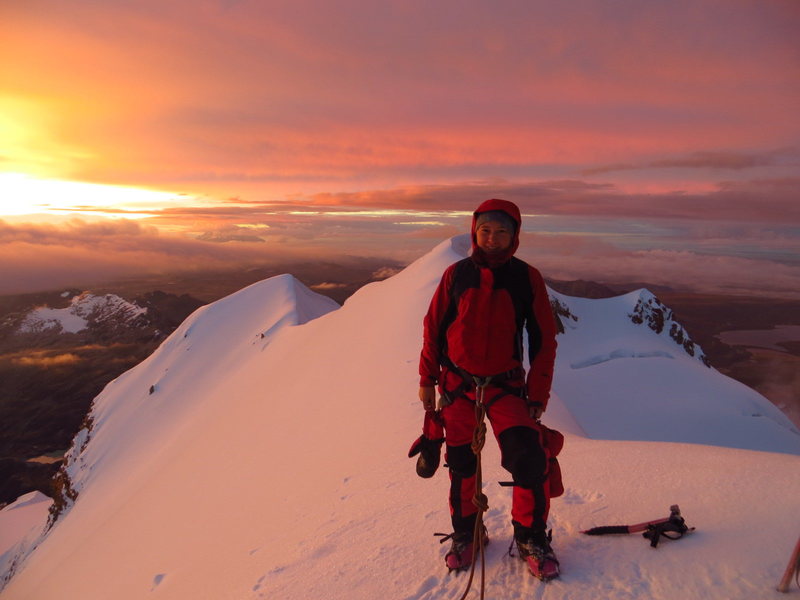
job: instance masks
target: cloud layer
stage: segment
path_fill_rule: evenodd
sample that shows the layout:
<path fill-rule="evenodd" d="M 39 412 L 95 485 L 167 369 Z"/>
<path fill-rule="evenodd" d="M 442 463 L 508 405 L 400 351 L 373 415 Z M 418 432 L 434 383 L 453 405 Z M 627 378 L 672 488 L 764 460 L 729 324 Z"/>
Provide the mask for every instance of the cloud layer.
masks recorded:
<path fill-rule="evenodd" d="M 0 220 L 0 294 L 5 294 L 57 289 L 61 287 L 94 285 L 131 276 L 153 275 L 217 269 L 228 269 L 256 264 L 273 264 L 298 258 L 301 254 L 290 249 L 280 253 L 255 252 L 251 244 L 233 243 L 229 245 L 200 241 L 184 236 L 161 234 L 156 228 L 123 219 L 104 222 L 89 222 L 75 219 L 61 225 L 11 224 Z"/>
<path fill-rule="evenodd" d="M 558 279 L 587 279 L 612 283 L 642 282 L 698 291 L 800 298 L 800 237 L 797 230 L 798 208 L 790 181 L 721 185 L 714 193 L 629 195 L 611 186 L 569 181 L 516 184 L 499 181 L 450 186 L 423 186 L 359 193 L 317 195 L 299 204 L 231 201 L 222 205 L 164 208 L 156 217 L 134 221 L 119 219 L 95 222 L 73 219 L 57 225 L 0 222 L 0 294 L 78 285 L 123 277 L 216 269 L 248 268 L 257 265 L 286 266 L 297 260 L 338 260 L 354 256 L 411 262 L 448 237 L 468 231 L 472 208 L 488 197 L 505 197 L 520 204 L 524 216 L 521 255 L 541 269 L 546 276 Z M 763 206 L 757 221 L 750 210 L 767 187 L 773 190 L 773 201 Z"/>

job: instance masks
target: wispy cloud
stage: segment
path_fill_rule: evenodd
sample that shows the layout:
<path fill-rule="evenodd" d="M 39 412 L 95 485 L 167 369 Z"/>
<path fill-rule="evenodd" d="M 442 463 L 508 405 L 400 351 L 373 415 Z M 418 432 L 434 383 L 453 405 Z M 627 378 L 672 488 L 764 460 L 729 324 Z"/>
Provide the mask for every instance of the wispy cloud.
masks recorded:
<path fill-rule="evenodd" d="M 800 222 L 800 205 L 797 201 L 797 191 L 800 187 L 800 177 L 782 179 L 717 182 L 709 192 L 668 191 L 649 193 L 629 193 L 610 183 L 598 183 L 579 180 L 567 180 L 521 183 L 500 180 L 462 184 L 421 186 L 359 193 L 320 194 L 311 197 L 310 204 L 329 207 L 336 206 L 345 211 L 355 207 L 400 208 L 411 210 L 425 210 L 434 207 L 443 211 L 463 211 L 465 207 L 475 207 L 485 198 L 500 197 L 511 199 L 519 204 L 524 212 L 535 214 L 639 218 L 686 218 L 702 220 L 735 220 L 769 222 Z"/>
<path fill-rule="evenodd" d="M 800 168 L 800 148 L 783 148 L 777 150 L 761 152 L 727 151 L 697 151 L 684 156 L 665 158 L 639 163 L 616 164 L 602 165 L 582 170 L 582 175 L 592 175 L 631 170 L 681 169 L 727 170 L 740 171 L 758 167 L 779 165 Z"/>

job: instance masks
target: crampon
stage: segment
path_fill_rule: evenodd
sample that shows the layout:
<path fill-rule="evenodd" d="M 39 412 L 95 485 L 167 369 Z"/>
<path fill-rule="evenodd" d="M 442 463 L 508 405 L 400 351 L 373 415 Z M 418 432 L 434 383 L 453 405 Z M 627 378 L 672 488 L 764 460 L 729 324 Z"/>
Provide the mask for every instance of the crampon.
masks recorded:
<path fill-rule="evenodd" d="M 541 539 L 531 538 L 524 540 L 515 539 L 519 557 L 527 563 L 529 569 L 533 576 L 542 581 L 549 581 L 559 577 L 560 573 L 560 565 L 550 544 L 553 535 L 549 533 L 545 536 L 541 536 Z"/>
<path fill-rule="evenodd" d="M 459 533 L 443 534 L 439 533 L 434 535 L 441 536 L 440 544 L 451 540 L 451 547 L 445 556 L 445 563 L 450 572 L 466 570 L 471 566 L 475 556 L 476 550 L 472 533 Z M 490 542 L 484 529 L 483 542 L 484 546 Z"/>

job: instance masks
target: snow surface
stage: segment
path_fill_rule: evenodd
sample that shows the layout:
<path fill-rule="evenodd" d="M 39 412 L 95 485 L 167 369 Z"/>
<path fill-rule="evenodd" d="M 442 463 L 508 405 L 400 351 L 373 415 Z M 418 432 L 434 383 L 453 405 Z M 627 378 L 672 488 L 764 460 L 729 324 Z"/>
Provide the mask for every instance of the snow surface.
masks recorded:
<path fill-rule="evenodd" d="M 448 574 L 434 532 L 449 530 L 446 470 L 429 480 L 418 479 L 405 452 L 421 428 L 417 368 L 423 315 L 443 269 L 469 251 L 467 235 L 447 241 L 391 279 L 362 288 L 340 308 L 287 275 L 269 279 L 196 311 L 151 357 L 107 386 L 94 403 L 91 429 L 79 433 L 67 460 L 78 499 L 27 557 L 0 596 L 4 599 L 179 599 L 448 599 L 462 596 L 467 576 Z M 669 339 L 625 319 L 634 297 L 593 302 L 558 296 L 578 318 L 560 339 L 554 395 L 544 421 L 567 434 L 561 458 L 566 493 L 553 501 L 550 523 L 563 570 L 562 579 L 544 585 L 530 576 L 519 560 L 508 556 L 510 492 L 494 483 L 505 478 L 494 442 L 484 449 L 484 478 L 489 496 L 486 598 L 731 599 L 772 598 L 799 531 L 800 435 L 764 398 L 699 363 Z M 579 531 L 597 525 L 631 523 L 666 516 L 675 502 L 697 532 L 679 541 L 666 541 L 654 550 L 641 536 L 585 537 Z"/>
<path fill-rule="evenodd" d="M 42 533 L 47 519 L 50 507 L 53 503 L 50 498 L 38 491 L 34 491 L 21 496 L 15 501 L 0 510 L 0 574 L 12 569 L 15 557 L 29 550 Z"/>

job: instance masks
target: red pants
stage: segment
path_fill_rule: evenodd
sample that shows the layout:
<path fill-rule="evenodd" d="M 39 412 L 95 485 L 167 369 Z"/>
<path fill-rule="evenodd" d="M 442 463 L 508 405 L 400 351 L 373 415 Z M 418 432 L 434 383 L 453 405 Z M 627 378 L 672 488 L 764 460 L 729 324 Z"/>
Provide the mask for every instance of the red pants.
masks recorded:
<path fill-rule="evenodd" d="M 487 386 L 483 401 L 487 408 L 486 414 L 501 451 L 501 464 L 511 474 L 514 481 L 511 516 L 515 527 L 544 529 L 549 512 L 550 496 L 547 476 L 548 456 L 544 447 L 539 424 L 529 416 L 528 406 L 523 399 L 492 386 Z M 445 436 L 446 446 L 445 459 L 449 468 L 450 484 L 449 503 L 454 532 L 471 531 L 477 514 L 477 509 L 471 500 L 475 494 L 477 459 L 470 448 L 476 423 L 474 393 L 470 392 L 467 397 L 459 397 L 441 412 L 444 428 L 432 418 L 426 417 L 423 433 L 430 439 L 440 439 Z"/>

